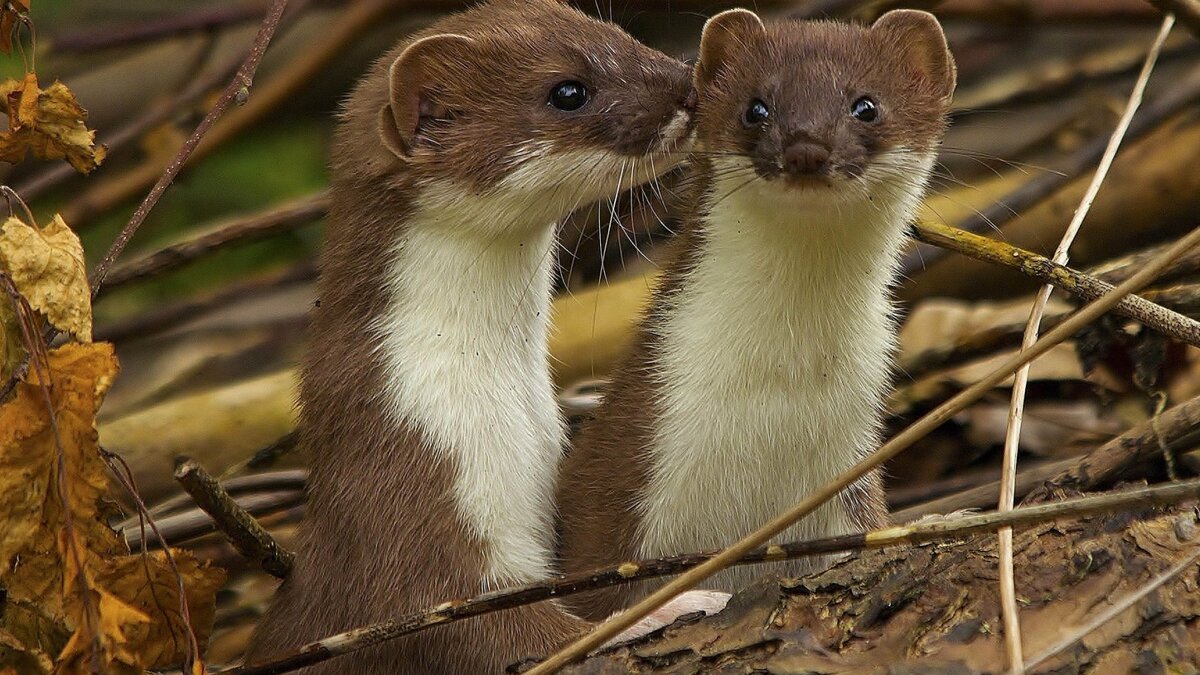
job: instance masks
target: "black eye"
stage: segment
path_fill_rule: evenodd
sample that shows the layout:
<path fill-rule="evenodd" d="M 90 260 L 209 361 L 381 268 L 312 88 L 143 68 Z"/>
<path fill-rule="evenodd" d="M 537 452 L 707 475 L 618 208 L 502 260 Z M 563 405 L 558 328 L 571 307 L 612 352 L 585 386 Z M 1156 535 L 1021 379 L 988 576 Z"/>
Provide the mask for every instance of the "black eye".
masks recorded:
<path fill-rule="evenodd" d="M 584 106 L 589 99 L 589 93 L 582 83 L 575 81 L 565 81 L 555 85 L 550 92 L 548 103 L 557 109 L 568 112 L 577 110 Z"/>
<path fill-rule="evenodd" d="M 853 117 L 864 122 L 873 122 L 877 119 L 879 114 L 877 105 L 871 97 L 864 96 L 857 99 L 851 106 L 850 112 Z"/>
<path fill-rule="evenodd" d="M 765 103 L 760 100 L 756 99 L 750 103 L 743 116 L 743 122 L 746 127 L 752 127 L 760 125 L 769 118 L 770 112 Z"/>

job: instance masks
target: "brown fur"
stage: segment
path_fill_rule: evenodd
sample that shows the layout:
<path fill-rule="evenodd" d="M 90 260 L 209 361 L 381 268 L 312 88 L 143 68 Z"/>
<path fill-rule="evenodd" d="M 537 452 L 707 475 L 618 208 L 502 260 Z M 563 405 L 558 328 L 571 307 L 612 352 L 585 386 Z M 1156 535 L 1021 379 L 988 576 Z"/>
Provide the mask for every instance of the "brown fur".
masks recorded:
<path fill-rule="evenodd" d="M 676 111 L 689 86 L 685 67 L 637 43 L 622 31 L 551 0 L 503 0 L 455 15 L 399 44 L 360 82 L 348 102 L 333 143 L 330 223 L 301 381 L 300 442 L 311 458 L 307 513 L 301 529 L 296 566 L 253 636 L 246 662 L 259 662 L 316 639 L 481 591 L 487 544 L 473 539 L 457 516 L 450 492 L 455 466 L 436 459 L 413 422 L 397 426 L 388 421 L 378 400 L 383 370 L 366 326 L 385 309 L 388 299 L 380 280 L 388 276 L 389 246 L 403 230 L 423 181 L 448 179 L 485 193 L 517 165 L 510 151 L 531 136 L 532 126 L 559 148 L 601 148 L 638 155 L 645 153 L 668 116 Z M 493 673 L 522 658 L 546 653 L 585 626 L 551 604 L 539 604 L 439 627 L 303 670 L 307 673 Z M 416 102 L 421 113 L 414 129 L 380 129 L 381 111 L 399 102 L 388 98 L 389 67 L 413 40 L 441 33 L 458 33 L 474 40 L 470 53 L 445 54 Z M 610 114 L 565 118 L 544 110 L 545 91 L 562 79 L 582 79 L 595 86 L 596 105 L 608 108 Z M 589 62 L 589 53 L 611 53 L 613 72 Z M 399 160 L 397 149 L 413 152 Z"/>
<path fill-rule="evenodd" d="M 778 177 L 784 170 L 778 161 L 787 146 L 799 138 L 827 144 L 831 151 L 830 170 L 854 176 L 877 153 L 900 144 L 929 149 L 940 141 L 954 81 L 954 66 L 935 21 L 901 11 L 872 29 L 828 22 L 787 22 L 763 26 L 747 12 L 731 17 L 728 33 L 711 35 L 706 27 L 704 42 L 713 53 L 702 52 L 696 75 L 699 100 L 696 116 L 698 138 L 710 152 L 749 155 L 760 180 Z M 682 288 L 705 248 L 705 236 L 697 224 L 713 173 L 709 155 L 701 152 L 694 158 L 682 228 L 651 306 L 645 313 L 626 359 L 615 369 L 603 403 L 585 424 L 563 466 L 558 492 L 560 552 L 566 571 L 573 572 L 638 558 L 642 539 L 638 510 L 650 471 L 648 452 L 659 412 L 658 399 L 664 373 L 658 364 L 662 337 L 654 331 L 672 310 L 671 297 Z M 840 494 L 837 502 L 857 528 L 870 529 L 887 523 L 887 507 L 880 473 L 875 470 Z M 627 606 L 647 594 L 644 587 L 627 586 L 579 596 L 569 604 L 583 616 L 596 619 Z M 844 121 L 849 102 L 866 92 L 877 96 L 887 113 L 879 124 L 864 128 Z M 748 101 L 760 97 L 772 97 L 772 123 L 760 131 L 748 129 L 740 122 Z"/>

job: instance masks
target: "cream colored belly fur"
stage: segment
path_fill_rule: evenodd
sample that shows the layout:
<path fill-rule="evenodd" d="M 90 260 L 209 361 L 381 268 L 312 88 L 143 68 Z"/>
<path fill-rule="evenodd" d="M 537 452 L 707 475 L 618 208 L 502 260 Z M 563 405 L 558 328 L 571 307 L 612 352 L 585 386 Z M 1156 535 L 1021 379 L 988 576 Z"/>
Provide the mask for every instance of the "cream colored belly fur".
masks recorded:
<path fill-rule="evenodd" d="M 883 213 L 875 202 L 859 206 L 825 203 L 819 198 L 780 199 L 777 191 L 752 187 L 710 200 L 717 205 L 702 224 L 707 234 L 707 248 L 664 325 L 659 327 L 663 346 L 657 369 L 663 379 L 659 421 L 650 451 L 651 476 L 642 506 L 642 554 L 656 556 L 725 546 L 747 534 L 840 473 L 877 446 L 879 402 L 888 380 L 894 332 L 888 290 L 906 219 L 917 199 L 901 200 Z M 838 500 L 830 501 L 776 540 L 788 541 L 849 532 L 854 528 Z M 766 573 L 762 565 L 726 571 L 705 586 L 731 591 Z M 807 571 L 813 563 L 791 564 L 789 572 Z"/>

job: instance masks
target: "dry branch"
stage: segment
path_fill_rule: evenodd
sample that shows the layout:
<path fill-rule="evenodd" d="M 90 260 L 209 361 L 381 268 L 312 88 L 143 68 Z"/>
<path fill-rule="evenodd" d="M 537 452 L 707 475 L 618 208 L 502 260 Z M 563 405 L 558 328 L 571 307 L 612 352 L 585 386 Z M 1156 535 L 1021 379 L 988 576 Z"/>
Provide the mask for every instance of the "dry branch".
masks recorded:
<path fill-rule="evenodd" d="M 1077 460 L 1068 468 L 1057 473 L 1047 480 L 1044 486 L 1030 493 L 1025 499 L 1025 503 L 1044 501 L 1064 492 L 1085 491 L 1109 483 L 1134 464 L 1157 456 L 1163 451 L 1159 440 L 1170 451 L 1183 450 L 1200 439 L 1200 397 L 1196 397 L 1167 410 L 1163 414 L 1133 428 Z"/>
<path fill-rule="evenodd" d="M 175 471 L 175 477 L 201 508 L 212 517 L 216 525 L 240 554 L 260 565 L 264 571 L 280 579 L 286 578 L 293 565 L 294 555 L 280 547 L 271 535 L 225 491 L 217 481 L 195 462 L 185 459 Z"/>
<path fill-rule="evenodd" d="M 231 220 L 218 228 L 182 242 L 164 247 L 140 258 L 114 267 L 109 274 L 105 286 L 97 292 L 97 298 L 125 284 L 144 280 L 176 269 L 232 244 L 256 241 L 289 231 L 322 217 L 328 206 L 328 195 L 323 191 L 262 212 Z"/>
<path fill-rule="evenodd" d="M 248 95 L 254 76 L 289 0 L 275 0 L 265 16 L 242 64 L 235 76 L 171 162 L 120 233 L 93 273 L 91 281 L 93 299 L 103 284 L 109 270 L 165 191 L 194 152 L 207 132 L 235 100 L 244 100 Z"/>
<path fill-rule="evenodd" d="M 309 644 L 292 653 L 262 664 L 244 666 L 226 671 L 234 675 L 267 675 L 288 672 L 438 625 L 558 597 L 676 574 L 696 566 L 717 555 L 719 550 L 624 563 L 612 567 L 557 577 L 547 581 L 486 593 L 464 601 L 452 601 L 390 621 L 353 630 Z M 862 533 L 770 546 L 751 551 L 734 564 L 740 565 L 779 561 L 824 554 L 945 540 L 995 530 L 1003 526 L 1020 526 L 1049 522 L 1057 519 L 1120 511 L 1134 508 L 1178 503 L 1200 497 L 1200 481 L 1190 481 L 1081 498 L 1008 511 L 934 519 Z"/>
<path fill-rule="evenodd" d="M 1092 301 L 1110 292 L 1114 287 L 1110 284 L 1090 275 L 1056 263 L 1044 256 L 964 230 L 929 221 L 923 221 L 912 225 L 913 236 L 923 242 L 960 253 L 975 259 L 1013 269 L 1033 278 L 1061 289 L 1086 301 Z M 1135 320 L 1181 342 L 1200 347 L 1200 322 L 1149 301 L 1137 295 L 1128 295 L 1113 308 L 1113 312 Z"/>

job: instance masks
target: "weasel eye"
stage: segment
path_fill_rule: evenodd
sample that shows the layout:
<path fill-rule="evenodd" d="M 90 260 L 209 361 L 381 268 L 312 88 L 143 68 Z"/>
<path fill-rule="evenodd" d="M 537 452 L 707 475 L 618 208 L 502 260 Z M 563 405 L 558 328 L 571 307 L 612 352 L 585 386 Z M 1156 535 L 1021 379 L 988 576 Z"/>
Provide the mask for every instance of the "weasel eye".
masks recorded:
<path fill-rule="evenodd" d="M 744 113 L 743 122 L 746 127 L 752 127 L 760 125 L 769 118 L 770 112 L 765 103 L 758 99 L 754 99 Z"/>
<path fill-rule="evenodd" d="M 850 112 L 853 117 L 864 122 L 873 122 L 877 119 L 879 114 L 877 105 L 871 97 L 863 96 L 854 101 L 851 107 Z"/>
<path fill-rule="evenodd" d="M 578 110 L 586 104 L 590 97 L 586 88 L 582 83 L 575 81 L 565 81 L 557 84 L 552 88 L 549 97 L 548 103 L 557 109 L 568 112 Z"/>

